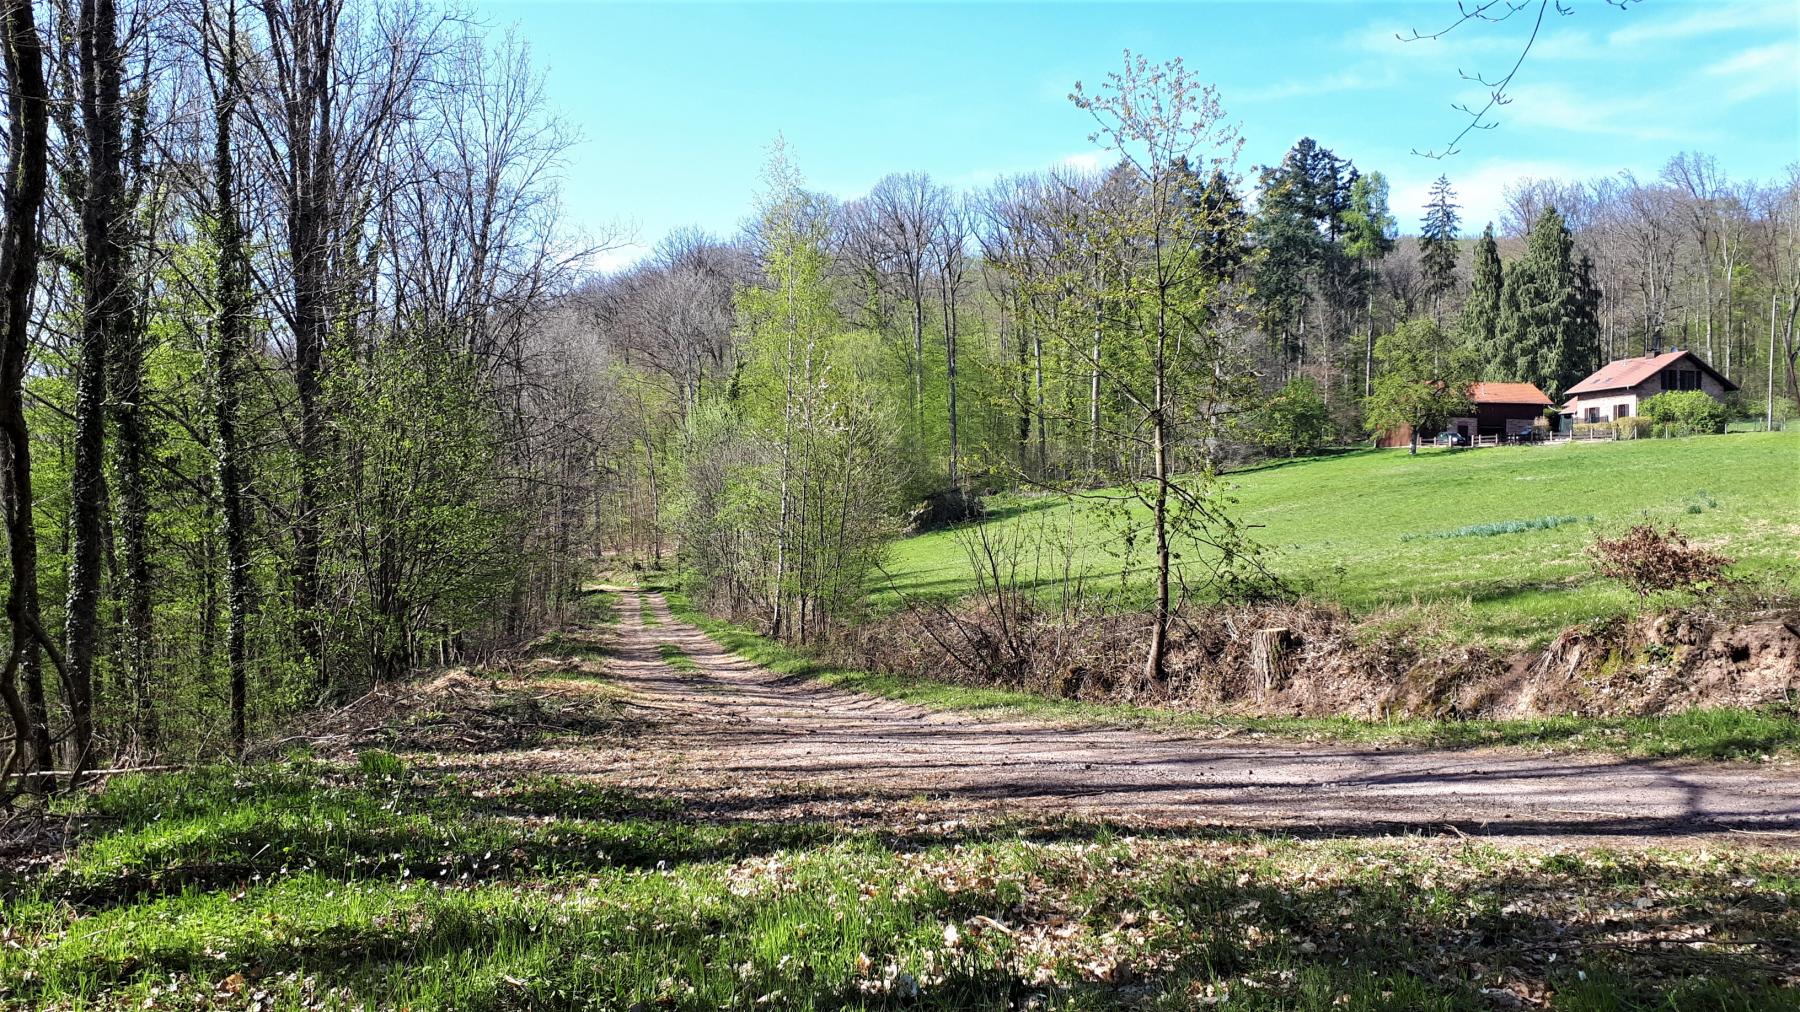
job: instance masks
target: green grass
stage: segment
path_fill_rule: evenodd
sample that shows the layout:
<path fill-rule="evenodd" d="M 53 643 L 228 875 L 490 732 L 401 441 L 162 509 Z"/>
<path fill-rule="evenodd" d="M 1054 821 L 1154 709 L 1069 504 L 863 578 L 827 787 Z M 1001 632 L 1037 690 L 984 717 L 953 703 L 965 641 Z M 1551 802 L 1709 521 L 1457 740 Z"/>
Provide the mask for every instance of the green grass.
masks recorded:
<path fill-rule="evenodd" d="M 117 779 L 99 796 L 60 803 L 77 832 L 66 858 L 1 877 L 0 1004 L 21 1008 L 408 1008 L 414 1010 L 979 1008 L 1492 1009 L 1497 992 L 1554 993 L 1559 1009 L 1792 1008 L 1797 995 L 1781 986 L 1783 940 L 1800 934 L 1800 855 L 1766 850 L 1540 852 L 1410 840 L 1320 840 L 1197 832 L 1143 832 L 1075 822 L 933 826 L 909 831 L 848 830 L 830 822 L 697 824 L 660 799 L 551 776 L 475 777 L 378 761 L 350 767 L 303 761 Z"/>
<path fill-rule="evenodd" d="M 1630 592 L 1593 576 L 1582 551 L 1597 530 L 1615 529 L 1645 517 L 1678 525 L 1691 537 L 1739 558 L 1738 574 L 1794 582 L 1795 544 L 1800 537 L 1800 432 L 1451 451 L 1369 450 L 1316 459 L 1281 462 L 1227 476 L 1239 503 L 1235 514 L 1273 554 L 1274 570 L 1314 598 L 1334 600 L 1363 615 L 1419 602 L 1450 604 L 1467 616 L 1461 637 L 1502 647 L 1537 646 L 1568 625 L 1630 610 Z M 1086 577 L 1089 592 L 1117 591 L 1120 607 L 1143 605 L 1151 577 L 1143 551 L 1122 582 L 1119 533 L 1095 510 L 1051 496 L 994 497 L 990 530 L 1020 544 L 1022 580 L 1042 593 L 1054 593 L 1065 564 Z M 959 597 L 973 586 L 965 528 L 903 539 L 871 586 L 879 604 L 894 605 L 906 599 Z M 1431 537 L 1442 532 L 1514 525 L 1521 528 L 1502 537 Z M 1572 516 L 1583 522 L 1533 525 L 1532 518 Z"/>
<path fill-rule="evenodd" d="M 679 645 L 671 643 L 660 643 L 657 647 L 660 658 L 672 668 L 678 672 L 689 674 L 698 673 L 699 669 L 696 663 Z"/>
<path fill-rule="evenodd" d="M 1639 717 L 1552 717 L 1500 720 L 1419 720 L 1368 721 L 1349 718 L 1306 718 L 1222 716 L 1123 704 L 1105 704 L 826 666 L 794 649 L 695 610 L 682 595 L 669 594 L 670 607 L 680 618 L 697 624 L 724 647 L 767 669 L 930 708 L 1092 725 L 1173 729 L 1214 734 L 1223 732 L 1301 740 L 1389 746 L 1460 748 L 1502 746 L 1561 751 L 1592 751 L 1651 758 L 1757 759 L 1766 756 L 1800 754 L 1800 710 L 1790 704 L 1759 709 L 1730 708 L 1696 709 L 1674 714 Z"/>
<path fill-rule="evenodd" d="M 591 625 L 608 626 L 617 626 L 620 621 L 618 606 L 618 593 L 596 589 L 583 590 L 581 597 L 581 608 L 583 619 Z"/>

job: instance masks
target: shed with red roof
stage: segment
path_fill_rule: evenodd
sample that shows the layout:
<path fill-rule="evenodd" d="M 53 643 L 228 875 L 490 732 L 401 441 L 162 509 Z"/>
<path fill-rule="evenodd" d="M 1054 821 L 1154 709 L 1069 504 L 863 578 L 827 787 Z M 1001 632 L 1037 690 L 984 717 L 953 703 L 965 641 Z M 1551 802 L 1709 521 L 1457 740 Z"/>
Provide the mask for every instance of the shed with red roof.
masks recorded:
<path fill-rule="evenodd" d="M 1478 382 L 1470 385 L 1468 394 L 1472 415 L 1450 419 L 1442 432 L 1458 435 L 1461 445 L 1472 445 L 1478 436 L 1505 439 L 1530 438 L 1538 432 L 1539 427 L 1547 425 L 1545 410 L 1553 405 L 1551 399 L 1533 383 Z M 1410 427 L 1402 426 L 1383 434 L 1377 442 L 1380 447 L 1398 447 L 1411 445 L 1412 433 Z M 1423 432 L 1419 433 L 1422 443 L 1436 439 L 1440 432 Z"/>

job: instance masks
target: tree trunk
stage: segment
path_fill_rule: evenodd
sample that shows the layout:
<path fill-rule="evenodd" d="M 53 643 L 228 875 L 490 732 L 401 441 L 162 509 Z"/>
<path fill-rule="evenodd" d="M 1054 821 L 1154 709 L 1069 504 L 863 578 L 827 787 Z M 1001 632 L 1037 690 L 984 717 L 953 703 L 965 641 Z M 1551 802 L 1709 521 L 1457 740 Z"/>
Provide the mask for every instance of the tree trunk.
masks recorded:
<path fill-rule="evenodd" d="M 1773 431 L 1774 415 L 1774 395 L 1776 348 L 1776 339 L 1778 304 L 1778 294 L 1772 286 L 1771 290 L 1768 375 L 1766 409 L 1766 431 Z"/>
<path fill-rule="evenodd" d="M 1156 560 L 1156 594 L 1153 606 L 1151 638 L 1143 674 L 1147 683 L 1160 689 L 1164 683 L 1164 667 L 1170 608 L 1170 574 L 1171 554 L 1168 533 L 1168 505 L 1170 480 L 1168 452 L 1167 381 L 1167 325 L 1166 293 L 1158 307 L 1156 345 L 1153 363 L 1154 375 L 1151 427 L 1154 480 L 1153 522 Z"/>
<path fill-rule="evenodd" d="M 232 753 L 241 756 L 247 739 L 247 627 L 250 586 L 250 561 L 245 498 L 248 475 L 237 430 L 240 410 L 239 369 L 247 338 L 249 270 L 236 193 L 232 132 L 239 95 L 236 4 L 228 2 L 214 98 L 215 139 L 213 172 L 216 259 L 213 298 L 217 315 L 211 358 L 215 392 L 213 411 L 217 488 L 226 553 L 227 601 L 227 663 L 230 692 Z"/>
<path fill-rule="evenodd" d="M 81 212 L 83 309 L 75 405 L 71 499 L 71 545 L 66 627 L 70 717 L 70 785 L 78 783 L 91 755 L 93 730 L 93 671 L 100 638 L 99 610 L 105 528 L 105 460 L 107 353 L 117 343 L 128 308 L 124 288 L 125 244 L 123 240 L 126 213 L 122 161 L 122 113 L 115 10 L 111 0 L 83 0 L 78 21 L 82 115 L 87 162 Z"/>
<path fill-rule="evenodd" d="M 7 611 L 12 639 L 4 668 L 0 670 L 0 692 L 14 729 L 14 742 L 4 767 L 0 767 L 0 790 L 5 790 L 15 772 L 34 774 L 50 767 L 50 743 L 40 673 L 30 654 L 44 638 L 39 615 L 37 584 L 38 557 L 33 512 L 30 443 L 23 403 L 23 379 L 30 355 L 30 329 L 39 250 L 39 217 L 46 192 L 49 97 L 44 76 L 42 43 L 35 25 L 31 0 L 0 0 L 0 33 L 4 42 L 9 128 L 4 220 L 0 224 L 0 365 L 0 431 L 5 439 L 4 507 L 11 567 Z M 21 699 L 14 679 L 21 666 L 26 671 L 26 699 Z"/>
<path fill-rule="evenodd" d="M 947 386 L 949 454 L 949 476 L 951 487 L 960 485 L 958 432 L 957 375 L 957 328 L 955 294 L 955 283 L 946 273 L 944 289 L 944 314 Z"/>

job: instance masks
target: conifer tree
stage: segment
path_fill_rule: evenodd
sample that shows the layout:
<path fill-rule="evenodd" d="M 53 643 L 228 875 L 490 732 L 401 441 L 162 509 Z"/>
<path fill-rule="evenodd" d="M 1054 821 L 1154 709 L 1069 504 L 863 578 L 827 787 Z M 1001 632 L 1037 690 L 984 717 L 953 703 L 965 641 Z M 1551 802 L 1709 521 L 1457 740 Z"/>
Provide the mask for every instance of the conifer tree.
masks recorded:
<path fill-rule="evenodd" d="M 1578 381 L 1592 363 L 1592 348 L 1597 344 L 1593 314 L 1582 307 L 1594 297 L 1584 294 L 1573 257 L 1573 239 L 1561 214 L 1552 206 L 1540 215 L 1529 234 L 1525 255 L 1506 268 L 1498 332 L 1500 356 L 1490 361 L 1490 367 L 1508 375 L 1495 375 L 1491 378 L 1534 382 L 1554 398 Z"/>
<path fill-rule="evenodd" d="M 1457 256 L 1456 243 L 1460 221 L 1454 192 L 1446 176 L 1440 176 L 1432 185 L 1421 230 L 1421 264 L 1427 293 L 1431 300 L 1434 318 L 1441 318 L 1441 298 L 1454 284 Z"/>
<path fill-rule="evenodd" d="M 1499 321 L 1503 288 L 1503 273 L 1493 226 L 1490 222 L 1476 245 L 1473 258 L 1471 290 L 1463 308 L 1461 328 L 1465 341 L 1475 349 L 1484 377 L 1499 380 L 1499 364 L 1502 354 L 1499 338 Z"/>

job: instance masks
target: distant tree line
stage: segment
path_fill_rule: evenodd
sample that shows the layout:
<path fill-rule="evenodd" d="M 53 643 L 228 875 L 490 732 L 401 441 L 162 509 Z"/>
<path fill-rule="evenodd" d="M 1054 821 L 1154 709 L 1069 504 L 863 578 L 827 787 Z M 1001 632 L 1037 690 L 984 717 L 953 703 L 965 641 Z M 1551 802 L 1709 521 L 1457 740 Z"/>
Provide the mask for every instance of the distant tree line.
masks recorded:
<path fill-rule="evenodd" d="M 1213 474 L 1248 455 L 1303 453 L 1409 421 L 1454 417 L 1469 381 L 1534 382 L 1554 399 L 1609 358 L 1690 346 L 1742 386 L 1732 411 L 1789 414 L 1796 392 L 1794 313 L 1800 302 L 1800 179 L 1729 186 L 1709 157 L 1678 155 L 1656 182 L 1625 175 L 1583 184 L 1525 179 L 1508 188 L 1503 218 L 1467 238 L 1450 178 L 1433 184 L 1417 235 L 1401 236 L 1385 177 L 1304 138 L 1277 164 L 1243 171 L 1214 96 L 1180 72 L 1132 65 L 1113 86 L 1210 96 L 1179 145 L 1166 124 L 1135 123 L 1123 136 L 1104 114 L 1098 135 L 1120 158 L 1100 173 L 1059 167 L 960 193 L 916 171 L 885 176 L 866 195 L 842 202 L 789 185 L 804 212 L 803 257 L 772 261 L 767 206 L 741 237 L 678 233 L 638 266 L 591 282 L 575 297 L 640 405 L 606 483 L 610 543 L 691 569 L 718 605 L 800 638 L 817 634 L 859 597 L 862 575 L 909 504 L 961 491 L 1017 486 L 1116 491 L 1151 517 L 1175 500 L 1196 524 L 1186 535 L 1239 562 L 1254 557 L 1224 509 L 1212 508 Z M 1148 526 L 1121 539 L 1142 563 L 1174 549 Z M 783 148 L 784 179 L 799 178 Z M 1215 575 L 1237 587 L 1243 572 Z"/>

